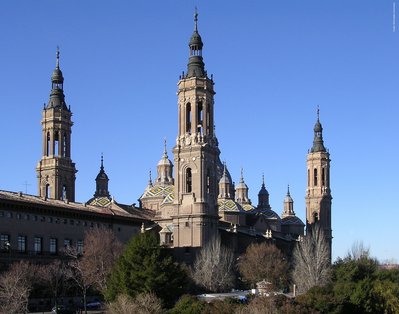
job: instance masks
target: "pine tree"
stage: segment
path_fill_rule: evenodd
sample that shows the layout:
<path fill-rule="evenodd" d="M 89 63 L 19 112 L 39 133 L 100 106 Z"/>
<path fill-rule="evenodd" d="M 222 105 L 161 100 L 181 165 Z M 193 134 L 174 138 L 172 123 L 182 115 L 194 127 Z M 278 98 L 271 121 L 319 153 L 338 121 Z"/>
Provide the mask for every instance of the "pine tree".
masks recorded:
<path fill-rule="evenodd" d="M 108 287 L 105 294 L 107 301 L 113 301 L 120 293 L 134 297 L 140 293 L 148 292 L 152 292 L 162 299 L 166 306 L 174 304 L 178 297 L 184 293 L 184 289 L 187 281 L 187 277 L 185 273 L 169 254 L 166 250 L 160 247 L 156 238 L 152 233 L 145 233 L 133 237 L 126 246 L 124 252 L 118 261 L 110 277 Z"/>

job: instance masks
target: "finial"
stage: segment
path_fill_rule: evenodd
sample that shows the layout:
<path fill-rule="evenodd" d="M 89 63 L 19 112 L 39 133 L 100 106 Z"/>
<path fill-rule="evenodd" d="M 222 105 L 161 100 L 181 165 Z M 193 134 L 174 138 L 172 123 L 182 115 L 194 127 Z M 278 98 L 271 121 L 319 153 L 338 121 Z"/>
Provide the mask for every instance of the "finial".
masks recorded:
<path fill-rule="evenodd" d="M 262 173 L 262 186 L 264 187 L 265 186 L 264 173 Z"/>
<path fill-rule="evenodd" d="M 56 55 L 56 68 L 59 68 L 59 56 L 60 54 L 59 47 L 57 44 Z"/>
<path fill-rule="evenodd" d="M 168 158 L 166 157 L 168 157 L 167 154 L 167 145 L 166 136 L 164 139 L 164 157 Z"/>
<path fill-rule="evenodd" d="M 103 163 L 103 153 L 101 153 L 101 170 L 105 169 L 104 168 Z"/>
<path fill-rule="evenodd" d="M 319 105 L 317 105 L 317 119 L 319 122 L 319 114 L 320 112 Z"/>
<path fill-rule="evenodd" d="M 149 170 L 149 178 L 148 185 L 151 186 L 152 186 L 152 179 L 151 170 Z"/>
<path fill-rule="evenodd" d="M 223 175 L 226 176 L 226 163 L 224 160 L 223 164 L 224 166 Z"/>
<path fill-rule="evenodd" d="M 195 7 L 195 11 L 194 18 L 195 27 L 194 31 L 197 32 L 198 30 L 197 21 L 198 23 L 198 14 L 197 7 Z"/>
<path fill-rule="evenodd" d="M 243 169 L 241 166 L 241 172 L 240 183 L 243 183 L 244 182 L 243 173 Z"/>
<path fill-rule="evenodd" d="M 290 196 L 290 192 L 289 185 L 288 183 L 287 196 Z"/>

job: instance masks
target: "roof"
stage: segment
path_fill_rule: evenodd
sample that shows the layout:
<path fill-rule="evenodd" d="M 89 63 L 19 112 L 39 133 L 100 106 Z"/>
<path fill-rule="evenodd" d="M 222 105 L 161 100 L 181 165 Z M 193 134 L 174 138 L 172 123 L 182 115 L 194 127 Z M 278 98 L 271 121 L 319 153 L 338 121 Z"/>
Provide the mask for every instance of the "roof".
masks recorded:
<path fill-rule="evenodd" d="M 29 206 L 46 207 L 49 209 L 58 209 L 65 212 L 111 216 L 117 218 L 135 219 L 144 220 L 151 220 L 153 215 L 152 211 L 137 208 L 131 205 L 119 204 L 115 202 L 111 202 L 106 206 L 100 205 L 96 205 L 94 200 L 89 204 L 44 198 L 19 192 L 13 192 L 0 190 L 0 202 L 18 203 L 22 206 L 31 205 Z"/>
<path fill-rule="evenodd" d="M 304 224 L 301 219 L 296 216 L 292 215 L 288 216 L 287 216 L 283 218 L 282 219 L 282 224 L 285 225 L 299 225 L 304 226 Z"/>

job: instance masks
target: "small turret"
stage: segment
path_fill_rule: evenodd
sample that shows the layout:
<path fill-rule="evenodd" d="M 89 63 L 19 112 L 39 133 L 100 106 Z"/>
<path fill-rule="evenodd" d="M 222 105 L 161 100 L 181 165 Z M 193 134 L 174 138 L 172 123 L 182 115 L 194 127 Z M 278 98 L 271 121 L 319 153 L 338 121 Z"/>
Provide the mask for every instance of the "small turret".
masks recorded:
<path fill-rule="evenodd" d="M 190 53 L 189 56 L 189 60 L 187 72 L 187 78 L 194 77 L 206 77 L 205 66 L 203 61 L 202 54 L 203 43 L 200 35 L 198 31 L 198 14 L 196 9 L 194 17 L 194 31 L 190 39 L 189 44 L 189 49 Z"/>
<path fill-rule="evenodd" d="M 173 177 L 172 172 L 173 174 L 173 166 L 172 162 L 168 159 L 166 140 L 164 142 L 164 150 L 163 155 L 157 166 L 157 174 L 156 185 L 170 185 L 174 183 Z"/>
<path fill-rule="evenodd" d="M 319 107 L 317 110 L 317 122 L 315 123 L 314 130 L 314 138 L 313 145 L 311 149 L 311 152 L 326 152 L 326 148 L 324 147 L 324 143 L 322 133 L 323 129 L 319 118 Z"/>
<path fill-rule="evenodd" d="M 263 210 L 267 209 L 271 209 L 269 202 L 269 194 L 265 186 L 264 175 L 262 175 L 262 185 L 260 190 L 258 194 L 258 209 L 262 209 Z"/>
<path fill-rule="evenodd" d="M 247 185 L 245 184 L 243 174 L 243 170 L 241 167 L 241 174 L 239 183 L 236 187 L 236 201 L 242 204 L 250 203 L 250 201 L 248 196 L 248 192 L 249 190 Z"/>
<path fill-rule="evenodd" d="M 295 216 L 295 214 L 293 204 L 294 203 L 292 198 L 290 195 L 289 185 L 288 184 L 287 194 L 284 200 L 284 209 L 282 214 L 282 218 L 284 218 L 290 216 Z"/>
<path fill-rule="evenodd" d="M 110 195 L 108 189 L 108 185 L 109 179 L 107 175 L 104 170 L 103 159 L 103 155 L 101 155 L 101 163 L 100 170 L 96 178 L 96 190 L 94 194 L 94 197 L 110 197 Z"/>
<path fill-rule="evenodd" d="M 56 57 L 56 66 L 51 76 L 52 87 L 50 95 L 50 99 L 47 105 L 47 108 L 61 108 L 67 110 L 69 110 L 68 109 L 65 102 L 65 96 L 63 90 L 63 86 L 64 80 L 62 72 L 60 68 L 59 61 L 60 52 L 58 47 L 57 46 Z"/>
<path fill-rule="evenodd" d="M 227 199 L 231 197 L 230 189 L 231 185 L 231 182 L 227 173 L 227 169 L 225 161 L 224 163 L 224 167 L 223 174 L 220 180 L 219 181 L 219 198 L 223 198 Z"/>

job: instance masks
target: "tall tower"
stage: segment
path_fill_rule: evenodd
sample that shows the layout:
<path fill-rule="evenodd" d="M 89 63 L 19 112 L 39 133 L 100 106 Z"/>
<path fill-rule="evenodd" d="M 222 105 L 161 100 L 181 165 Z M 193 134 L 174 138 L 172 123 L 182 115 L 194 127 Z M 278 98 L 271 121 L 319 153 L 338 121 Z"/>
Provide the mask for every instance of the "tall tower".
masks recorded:
<path fill-rule="evenodd" d="M 42 124 L 42 157 L 36 168 L 38 180 L 38 184 L 39 196 L 62 200 L 75 201 L 75 175 L 77 171 L 74 164 L 71 159 L 71 128 L 73 124 L 71 120 L 72 113 L 65 103 L 65 96 L 63 90 L 63 85 L 64 79 L 59 64 L 59 51 L 57 47 L 56 58 L 56 67 L 51 76 L 52 86 L 49 102 L 43 109 L 41 124 Z"/>
<path fill-rule="evenodd" d="M 194 31 L 189 43 L 189 59 L 187 73 L 182 75 L 178 83 L 178 135 L 176 141 L 176 145 L 173 150 L 175 167 L 174 204 L 173 224 L 174 228 L 174 247 L 201 247 L 217 234 L 218 212 L 217 208 L 218 184 L 218 170 L 221 166 L 220 164 L 218 142 L 214 133 L 214 81 L 207 76 L 202 56 L 203 42 L 198 32 L 197 21 L 198 15 L 196 11 L 194 18 Z"/>
<path fill-rule="evenodd" d="M 319 117 L 319 108 L 317 111 L 317 121 L 314 127 L 314 138 L 313 145 L 307 157 L 307 178 L 306 205 L 306 209 L 307 229 L 316 223 L 318 223 L 323 230 L 330 247 L 330 258 L 331 256 L 332 230 L 331 227 L 331 205 L 332 199 L 330 187 L 330 156 L 328 151 L 324 145 L 322 132 L 323 130 Z"/>

